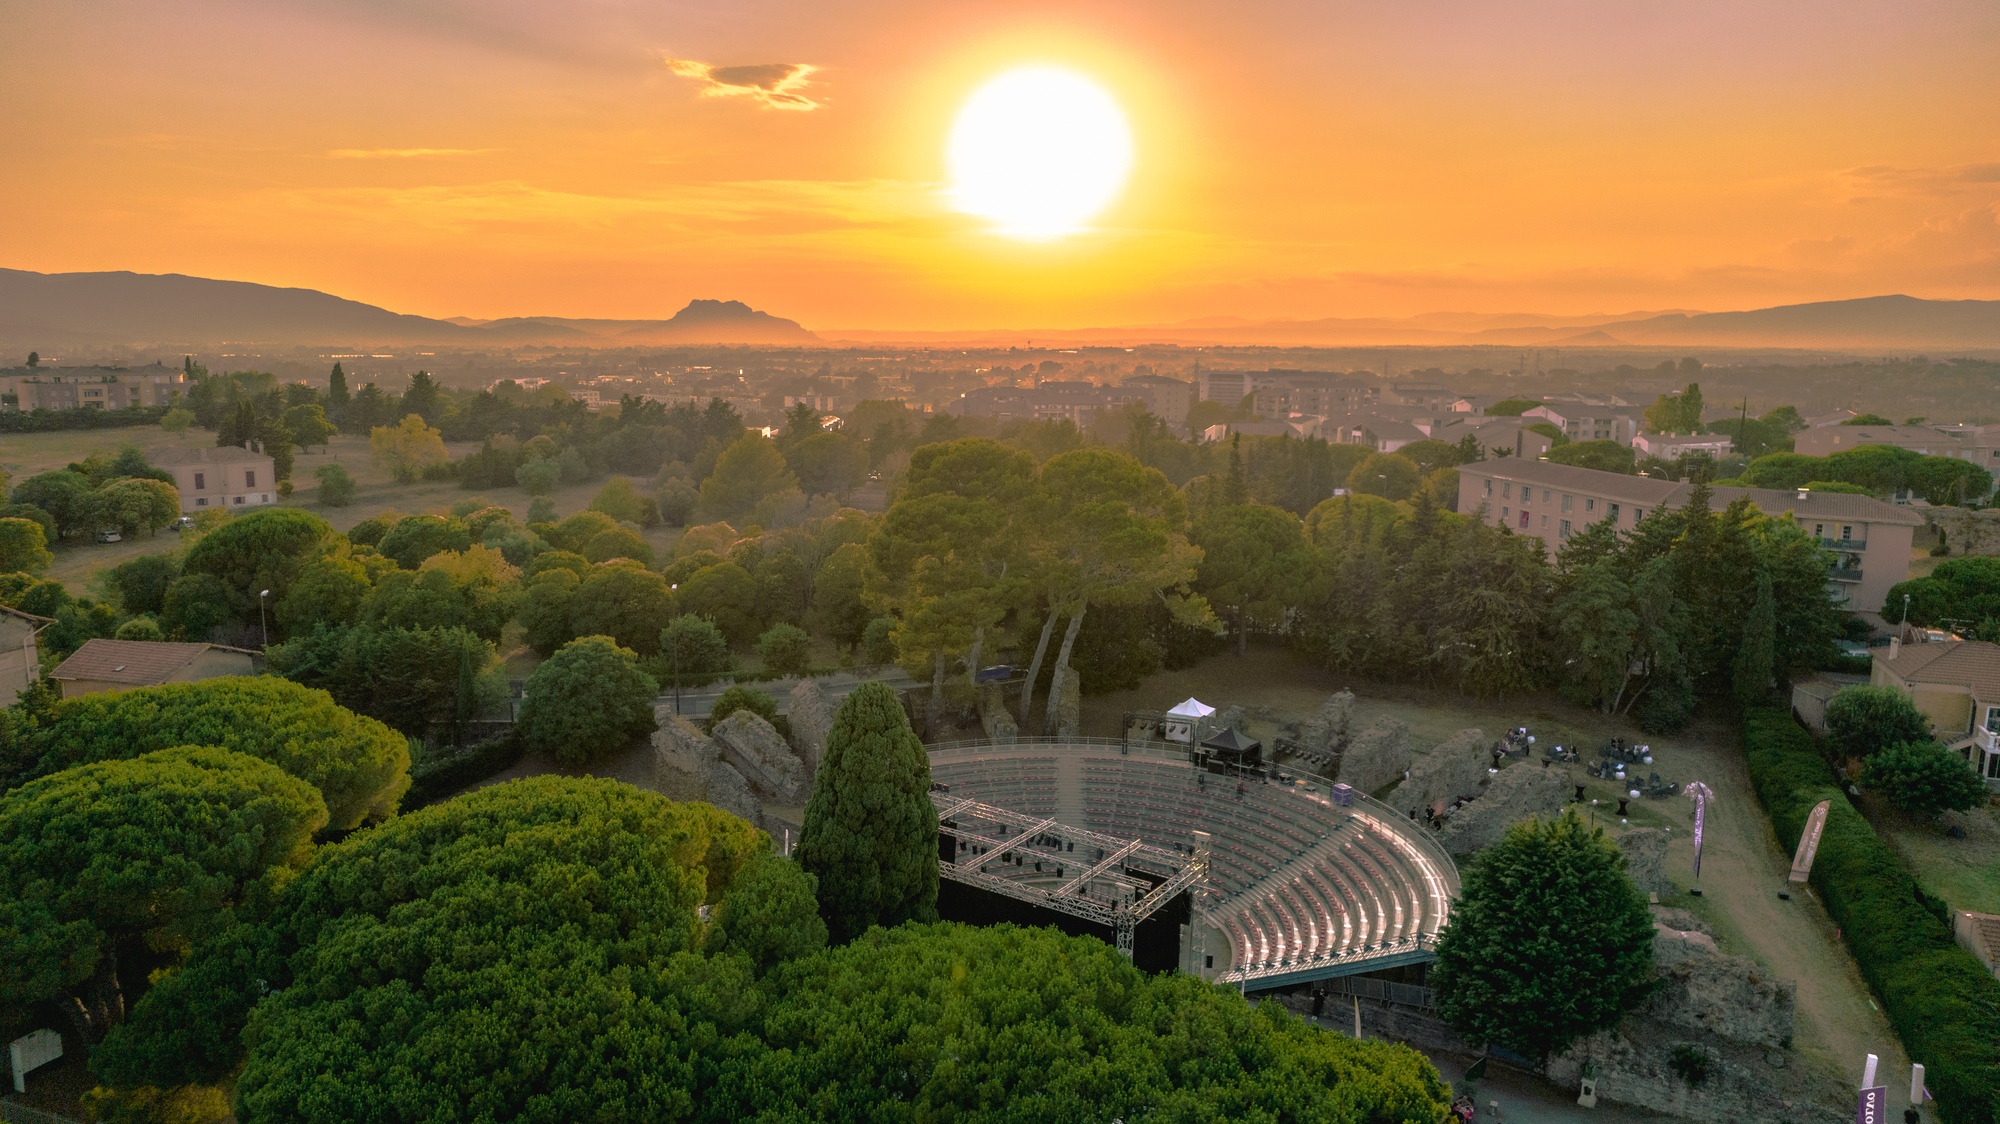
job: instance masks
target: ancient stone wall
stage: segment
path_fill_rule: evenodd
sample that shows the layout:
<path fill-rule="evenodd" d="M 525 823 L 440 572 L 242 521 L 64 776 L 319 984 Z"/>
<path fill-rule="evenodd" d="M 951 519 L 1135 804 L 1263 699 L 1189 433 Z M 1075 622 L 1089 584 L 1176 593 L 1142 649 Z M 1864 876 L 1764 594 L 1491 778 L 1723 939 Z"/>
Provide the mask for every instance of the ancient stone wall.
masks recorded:
<path fill-rule="evenodd" d="M 1470 804 L 1460 807 L 1446 819 L 1439 839 L 1454 856 L 1465 856 L 1498 842 L 1509 826 L 1531 817 L 1559 815 L 1569 801 L 1572 789 L 1566 774 L 1528 761 L 1503 769 Z"/>
<path fill-rule="evenodd" d="M 787 718 L 791 746 L 804 767 L 808 786 L 824 754 L 826 739 L 830 731 L 835 711 L 818 682 L 810 678 L 800 680 L 790 692 Z"/>
<path fill-rule="evenodd" d="M 671 799 L 705 801 L 758 827 L 764 826 L 761 805 L 744 777 L 722 759 L 722 752 L 716 743 L 685 717 L 674 715 L 670 706 L 656 709 L 658 727 L 653 736 L 656 787 Z"/>
<path fill-rule="evenodd" d="M 1628 874 L 1643 893 L 1667 895 L 1676 889 L 1665 873 L 1665 867 L 1669 834 L 1660 828 L 1643 828 L 1628 831 L 1616 838 L 1618 845 L 1625 854 Z"/>
<path fill-rule="evenodd" d="M 979 698 L 979 709 L 983 731 L 988 739 L 1000 743 L 1011 743 L 1017 739 L 1019 731 L 1018 724 L 1009 710 L 1002 683 L 988 683 L 981 686 Z"/>
<path fill-rule="evenodd" d="M 762 717 L 748 710 L 736 710 L 716 725 L 711 735 L 727 762 L 762 795 L 784 804 L 797 804 L 804 800 L 806 789 L 804 767 L 775 728 Z"/>
<path fill-rule="evenodd" d="M 1330 696 L 1324 701 L 1317 714 L 1304 725 L 1300 738 L 1303 747 L 1309 751 L 1331 755 L 1340 754 L 1348 743 L 1357 697 L 1350 691 L 1344 690 Z"/>
<path fill-rule="evenodd" d="M 1416 760 L 1410 768 L 1410 776 L 1390 796 L 1390 804 L 1406 814 L 1424 809 L 1440 801 L 1449 802 L 1458 798 L 1477 796 L 1492 764 L 1490 744 L 1480 729 L 1467 727 Z"/>
<path fill-rule="evenodd" d="M 1384 717 L 1351 737 L 1342 757 L 1337 776 L 1338 780 L 1365 793 L 1375 793 L 1385 786 L 1402 778 L 1412 764 L 1409 726 L 1395 717 Z"/>

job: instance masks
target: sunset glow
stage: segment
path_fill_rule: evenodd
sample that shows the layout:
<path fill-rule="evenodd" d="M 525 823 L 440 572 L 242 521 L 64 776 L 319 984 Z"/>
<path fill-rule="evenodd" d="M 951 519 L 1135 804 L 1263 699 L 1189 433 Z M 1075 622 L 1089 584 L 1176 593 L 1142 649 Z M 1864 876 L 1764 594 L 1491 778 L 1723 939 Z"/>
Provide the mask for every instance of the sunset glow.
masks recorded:
<path fill-rule="evenodd" d="M 1110 203 L 1125 183 L 1132 161 L 1132 140 L 1123 113 L 1101 87 L 1078 75 L 1054 68 L 1035 67 L 1014 70 L 990 81 L 973 94 L 957 116 L 949 141 L 948 158 L 955 204 L 961 211 L 991 219 L 999 232 L 1018 239 L 1039 240 L 1073 233 Z"/>

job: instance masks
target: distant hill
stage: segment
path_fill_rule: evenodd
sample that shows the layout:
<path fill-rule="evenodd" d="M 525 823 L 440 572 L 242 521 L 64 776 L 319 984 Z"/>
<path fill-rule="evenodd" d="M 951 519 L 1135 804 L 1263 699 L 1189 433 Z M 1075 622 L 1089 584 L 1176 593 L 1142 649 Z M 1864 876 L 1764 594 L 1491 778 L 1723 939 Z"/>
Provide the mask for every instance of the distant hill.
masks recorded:
<path fill-rule="evenodd" d="M 1748 311 L 1663 316 L 1595 326 L 1620 342 L 1644 344 L 1700 344 L 1718 346 L 1769 346 L 1806 348 L 1963 349 L 2000 348 L 2000 301 L 1961 300 L 1951 301 L 1927 300 L 1901 294 L 1849 300 L 1807 303 Z"/>
<path fill-rule="evenodd" d="M 0 340 L 13 349 L 106 345 L 197 346 L 221 344 L 300 345 L 511 345 L 535 343 L 612 346 L 688 343 L 808 343 L 818 338 L 793 321 L 755 310 L 740 302 L 696 299 L 667 320 L 577 320 L 537 317 L 481 321 L 464 317 L 446 320 L 403 314 L 313 290 L 193 277 L 115 272 L 50 274 L 0 268 Z"/>

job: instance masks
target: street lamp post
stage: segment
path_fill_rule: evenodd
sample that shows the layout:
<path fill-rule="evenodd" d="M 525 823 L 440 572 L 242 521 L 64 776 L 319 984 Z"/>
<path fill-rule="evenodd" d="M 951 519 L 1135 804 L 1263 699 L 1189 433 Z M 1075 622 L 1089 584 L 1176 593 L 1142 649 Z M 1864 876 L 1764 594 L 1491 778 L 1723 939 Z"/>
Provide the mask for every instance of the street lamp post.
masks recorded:
<path fill-rule="evenodd" d="M 1907 625 L 1908 611 L 1912 595 L 1907 593 L 1903 597 L 1903 605 L 1902 624 Z"/>
<path fill-rule="evenodd" d="M 675 712 L 678 717 L 681 713 L 681 638 L 676 636 L 672 645 L 672 660 L 675 694 Z M 670 587 L 670 592 L 677 592 L 678 584 L 674 583 Z"/>
<path fill-rule="evenodd" d="M 262 634 L 263 646 L 268 647 L 268 627 L 265 608 L 266 600 L 271 593 L 271 589 L 265 589 L 260 592 L 259 598 L 260 620 L 260 630 Z"/>

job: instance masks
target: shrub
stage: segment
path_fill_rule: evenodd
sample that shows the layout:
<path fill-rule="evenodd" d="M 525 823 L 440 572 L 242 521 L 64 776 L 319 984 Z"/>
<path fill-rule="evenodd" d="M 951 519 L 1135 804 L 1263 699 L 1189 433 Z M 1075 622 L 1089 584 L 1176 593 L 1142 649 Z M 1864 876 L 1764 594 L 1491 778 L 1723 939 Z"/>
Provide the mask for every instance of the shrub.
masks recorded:
<path fill-rule="evenodd" d="M 1837 692 L 1826 706 L 1826 744 L 1839 757 L 1866 757 L 1888 746 L 1930 741 L 1930 721 L 1902 691 L 1886 686 L 1852 686 Z"/>
<path fill-rule="evenodd" d="M 0 792 L 86 762 L 129 758 L 155 750 L 190 744 L 219 746 L 270 762 L 319 789 L 327 805 L 333 830 L 352 829 L 366 819 L 392 816 L 409 781 L 407 739 L 385 725 L 338 707 L 327 693 L 273 677 L 225 678 L 91 695 L 59 702 L 44 722 L 0 747 Z"/>
<path fill-rule="evenodd" d="M 402 802 L 401 810 L 406 814 L 502 772 L 519 762 L 525 750 L 525 746 L 516 729 L 501 736 L 467 746 L 440 750 L 422 755 L 411 768 L 412 783 Z"/>
<path fill-rule="evenodd" d="M 1984 802 L 1986 795 L 1983 781 L 1968 762 L 1937 743 L 1927 742 L 1895 744 L 1869 757 L 1862 776 L 1862 784 L 1877 791 L 1901 810 L 1932 817 L 1946 810 L 1968 811 Z"/>
<path fill-rule="evenodd" d="M 1992 1045 L 2000 1040 L 2000 982 L 1956 942 L 1942 908 L 1920 888 L 1897 856 L 1856 811 L 1808 736 L 1783 710 L 1759 709 L 1746 713 L 1743 743 L 1754 788 L 1770 815 L 1777 838 L 1786 849 L 1795 847 L 1812 807 L 1823 799 L 1831 804 L 1811 878 L 1911 1057 L 1927 1065 L 1927 1080 L 1946 1120 L 1990 1120 L 2000 1115 L 2000 1061 Z"/>
<path fill-rule="evenodd" d="M 811 637 L 802 629 L 789 623 L 778 623 L 761 635 L 757 645 L 759 657 L 769 671 L 782 675 L 802 676 L 807 672 L 810 662 Z"/>
<path fill-rule="evenodd" d="M 674 617 L 660 633 L 660 652 L 654 662 L 666 684 L 686 687 L 705 685 L 730 667 L 730 655 L 726 640 L 710 620 L 693 614 Z"/>
<path fill-rule="evenodd" d="M 879 665 L 893 662 L 896 657 L 895 634 L 899 625 L 897 617 L 884 615 L 870 620 L 863 631 L 861 647 L 866 662 Z"/>
<path fill-rule="evenodd" d="M 749 710 L 775 725 L 778 720 L 776 699 L 766 693 L 742 686 L 731 686 L 718 697 L 711 710 L 709 718 L 711 728 L 738 710 Z"/>
<path fill-rule="evenodd" d="M 615 750 L 655 727 L 653 707 L 659 685 L 638 667 L 636 655 L 606 636 L 584 636 L 564 646 L 535 670 L 528 680 L 518 722 L 519 733 L 529 748 L 550 753 L 561 765 L 576 766 Z"/>
<path fill-rule="evenodd" d="M 338 464 L 326 464 L 314 470 L 318 484 L 317 497 L 320 504 L 327 507 L 344 507 L 352 503 L 355 497 L 356 489 L 354 480 L 344 467 Z"/>

